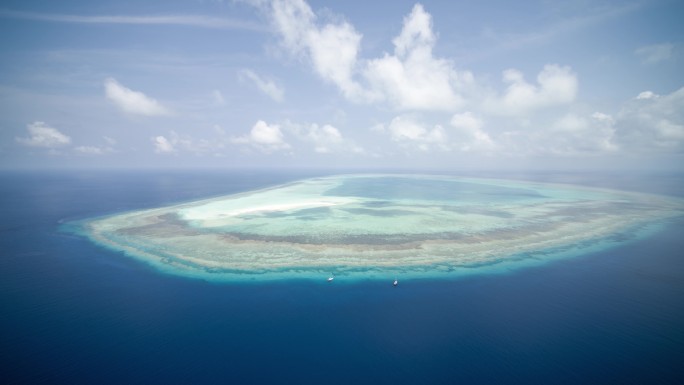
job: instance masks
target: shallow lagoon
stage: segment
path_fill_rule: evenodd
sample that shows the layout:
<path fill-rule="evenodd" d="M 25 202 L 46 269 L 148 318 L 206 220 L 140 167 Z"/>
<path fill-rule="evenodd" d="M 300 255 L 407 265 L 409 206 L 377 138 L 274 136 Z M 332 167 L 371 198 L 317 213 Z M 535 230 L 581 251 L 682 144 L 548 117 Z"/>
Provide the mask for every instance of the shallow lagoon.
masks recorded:
<path fill-rule="evenodd" d="M 665 220 L 683 214 L 681 200 L 654 195 L 566 185 L 487 179 L 418 175 L 342 175 L 308 179 L 260 190 L 202 200 L 154 209 L 134 211 L 79 222 L 80 231 L 97 243 L 144 261 L 166 272 L 212 280 L 270 280 L 300 278 L 322 279 L 332 273 L 344 281 L 371 279 L 456 277 L 464 275 L 499 272 L 605 249 L 637 238 L 657 229 Z"/>

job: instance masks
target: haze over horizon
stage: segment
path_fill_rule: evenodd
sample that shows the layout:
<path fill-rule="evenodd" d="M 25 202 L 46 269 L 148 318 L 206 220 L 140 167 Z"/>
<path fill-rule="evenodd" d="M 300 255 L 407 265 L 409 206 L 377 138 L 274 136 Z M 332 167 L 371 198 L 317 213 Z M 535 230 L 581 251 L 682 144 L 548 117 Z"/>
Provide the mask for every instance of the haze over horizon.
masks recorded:
<path fill-rule="evenodd" d="M 326 168 L 489 169 L 682 170 L 684 145 L 684 78 L 682 50 L 684 3 L 673 1 L 527 1 L 514 6 L 495 0 L 466 3 L 431 1 L 384 1 L 368 3 L 290 0 L 102 2 L 73 2 L 6 1 L 0 9 L 0 101 L 0 169 L 152 167 L 184 168 L 315 167 Z"/>

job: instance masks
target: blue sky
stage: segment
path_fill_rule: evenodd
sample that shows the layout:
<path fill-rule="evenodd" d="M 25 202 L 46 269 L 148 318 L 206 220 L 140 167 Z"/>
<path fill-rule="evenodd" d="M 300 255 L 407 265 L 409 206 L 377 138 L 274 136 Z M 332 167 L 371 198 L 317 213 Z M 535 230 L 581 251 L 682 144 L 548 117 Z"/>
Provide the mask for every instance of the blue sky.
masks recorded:
<path fill-rule="evenodd" d="M 618 169 L 681 170 L 684 146 L 684 4 L 680 1 L 521 1 L 512 6 L 506 1 L 397 1 L 351 2 L 279 0 L 211 1 L 4 1 L 0 13 L 0 168 L 139 167 L 271 167 L 456 169 Z"/>

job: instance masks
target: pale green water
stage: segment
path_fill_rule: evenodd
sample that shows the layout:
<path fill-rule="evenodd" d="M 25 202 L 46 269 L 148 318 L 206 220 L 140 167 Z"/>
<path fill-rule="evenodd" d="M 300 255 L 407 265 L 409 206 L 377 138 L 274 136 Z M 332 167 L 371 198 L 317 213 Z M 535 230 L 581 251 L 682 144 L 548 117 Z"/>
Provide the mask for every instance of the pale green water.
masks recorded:
<path fill-rule="evenodd" d="M 682 201 L 653 195 L 526 182 L 416 175 L 345 175 L 305 180 L 273 188 L 149 210 L 136 211 L 88 221 L 84 227 L 86 234 L 94 241 L 145 261 L 166 272 L 219 280 L 250 280 L 304 278 L 323 280 L 333 272 L 341 280 L 422 277 L 455 277 L 468 274 L 495 273 L 598 250 L 647 234 L 668 219 L 683 213 Z"/>

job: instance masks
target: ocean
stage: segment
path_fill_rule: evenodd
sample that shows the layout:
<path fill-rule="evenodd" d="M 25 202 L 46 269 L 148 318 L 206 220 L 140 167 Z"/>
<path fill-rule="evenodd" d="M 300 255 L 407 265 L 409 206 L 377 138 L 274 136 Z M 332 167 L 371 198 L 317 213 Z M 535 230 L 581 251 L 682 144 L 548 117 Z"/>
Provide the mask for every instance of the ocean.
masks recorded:
<path fill-rule="evenodd" d="M 393 288 L 390 282 L 371 281 L 342 285 L 300 280 L 245 284 L 212 282 L 160 273 L 150 266 L 61 229 L 65 222 L 263 188 L 324 173 L 320 172 L 210 171 L 56 171 L 52 172 L 3 172 L 0 176 L 0 375 L 1 383 L 116 384 L 158 383 L 295 384 L 472 384 L 509 383 L 578 384 L 675 384 L 684 382 L 684 217 L 669 221 L 662 231 L 642 240 L 631 240 L 609 250 L 499 274 L 475 275 L 456 279 L 408 280 Z M 683 175 L 629 176 L 621 175 L 539 173 L 506 177 L 578 184 L 684 197 Z"/>

